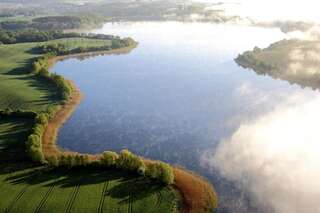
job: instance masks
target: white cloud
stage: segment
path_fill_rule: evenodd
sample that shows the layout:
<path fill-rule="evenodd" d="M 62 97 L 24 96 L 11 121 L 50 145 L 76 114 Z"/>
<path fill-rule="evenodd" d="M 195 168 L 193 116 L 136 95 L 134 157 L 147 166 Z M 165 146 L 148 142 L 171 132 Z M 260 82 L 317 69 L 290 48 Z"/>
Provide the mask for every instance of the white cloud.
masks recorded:
<path fill-rule="evenodd" d="M 210 168 L 214 168 L 221 172 L 222 175 L 233 181 L 236 181 L 238 186 L 242 186 L 244 190 L 248 191 L 253 200 L 262 206 L 271 206 L 276 213 L 299 213 L 303 212 L 314 213 L 320 212 L 320 207 L 317 202 L 320 196 L 320 137 L 319 130 L 320 112 L 319 108 L 320 104 L 320 95 L 316 93 L 307 95 L 298 93 L 293 95 L 284 102 L 278 106 L 272 111 L 263 115 L 252 121 L 241 125 L 237 131 L 228 139 L 221 142 L 217 148 L 213 156 L 206 154 L 202 156 L 203 164 Z"/>

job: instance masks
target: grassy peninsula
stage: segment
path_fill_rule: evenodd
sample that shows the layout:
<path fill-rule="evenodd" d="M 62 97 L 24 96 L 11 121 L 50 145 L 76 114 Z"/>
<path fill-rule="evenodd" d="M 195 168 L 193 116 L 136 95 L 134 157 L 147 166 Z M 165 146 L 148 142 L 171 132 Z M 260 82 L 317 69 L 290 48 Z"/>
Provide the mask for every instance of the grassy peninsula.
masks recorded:
<path fill-rule="evenodd" d="M 164 163 L 141 158 L 126 150 L 119 153 L 109 151 L 95 156 L 78 153 L 65 152 L 57 147 L 55 143 L 55 135 L 63 121 L 68 118 L 81 99 L 80 91 L 70 81 L 48 71 L 49 67 L 57 60 L 73 55 L 96 53 L 114 53 L 135 45 L 132 40 L 113 37 L 89 36 L 79 35 L 79 36 L 55 39 L 47 39 L 41 42 L 26 42 L 17 40 L 0 46 L 1 61 L 0 69 L 0 164 L 0 212 L 138 212 L 209 212 L 216 208 L 217 199 L 212 186 L 201 178 L 182 169 L 172 167 Z M 48 126 L 53 123 L 53 132 L 48 132 Z M 64 112 L 68 113 L 59 120 Z"/>

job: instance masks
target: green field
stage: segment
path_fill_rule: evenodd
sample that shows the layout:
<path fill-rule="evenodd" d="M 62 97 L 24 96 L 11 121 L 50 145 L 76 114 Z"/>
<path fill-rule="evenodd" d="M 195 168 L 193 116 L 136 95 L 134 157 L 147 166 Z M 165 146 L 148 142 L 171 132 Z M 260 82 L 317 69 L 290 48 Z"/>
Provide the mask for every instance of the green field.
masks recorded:
<path fill-rule="evenodd" d="M 0 63 L 0 109 L 4 109 L 9 108 L 13 110 L 19 109 L 32 110 L 39 112 L 45 110 L 49 105 L 56 104 L 55 93 L 54 89 L 49 87 L 47 84 L 28 72 L 29 70 L 25 68 L 31 65 L 29 60 L 38 56 L 31 49 L 41 44 L 50 43 L 62 43 L 69 47 L 94 47 L 104 45 L 112 45 L 109 40 L 106 41 L 93 39 L 75 38 L 70 39 L 62 39 L 41 43 L 27 43 L 8 45 L 0 45 L 0 56 L 1 54 Z"/>
<path fill-rule="evenodd" d="M 112 170 L 105 170 L 90 168 L 81 168 L 69 170 L 53 169 L 41 166 L 37 167 L 30 163 L 25 152 L 24 144 L 30 132 L 32 125 L 31 120 L 18 118 L 13 119 L 5 118 L 0 118 L 0 212 L 14 212 L 18 213 L 25 212 L 82 212 L 86 213 L 91 212 L 124 212 L 129 213 L 134 212 L 138 213 L 147 212 L 161 212 L 165 213 L 174 212 L 178 203 L 176 193 L 172 188 L 159 185 L 144 178 Z M 59 100 L 55 98 L 55 90 L 37 77 L 29 73 L 27 68 L 31 59 L 38 56 L 31 50 L 40 43 L 25 43 L 10 45 L 0 45 L 0 110 L 8 108 L 15 110 L 19 109 L 30 110 L 39 112 L 45 110 L 49 105 L 59 104 Z M 97 46 L 102 45 L 101 41 L 86 39 L 65 39 L 58 41 L 74 47 L 85 46 Z"/>

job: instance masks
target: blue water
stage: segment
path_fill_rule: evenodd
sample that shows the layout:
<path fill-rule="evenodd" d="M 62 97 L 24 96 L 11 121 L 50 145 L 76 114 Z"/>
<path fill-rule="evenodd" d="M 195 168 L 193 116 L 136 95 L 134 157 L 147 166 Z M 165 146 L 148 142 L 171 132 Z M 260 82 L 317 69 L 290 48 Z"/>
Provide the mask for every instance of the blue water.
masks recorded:
<path fill-rule="evenodd" d="M 264 47 L 285 37 L 279 30 L 240 26 L 169 22 L 128 23 L 108 24 L 95 32 L 131 37 L 139 42 L 138 47 L 127 54 L 97 56 L 83 60 L 71 59 L 59 62 L 54 66 L 53 70 L 69 79 L 72 79 L 84 94 L 83 100 L 70 119 L 59 132 L 58 143 L 63 149 L 89 153 L 99 153 L 105 150 L 113 150 L 118 151 L 127 148 L 137 154 L 179 165 L 198 172 L 209 179 L 215 186 L 220 196 L 220 212 L 258 212 L 255 206 L 247 200 L 245 193 L 240 190 L 213 170 L 203 166 L 202 156 L 209 151 L 214 153 L 214 148 L 224 139 L 230 137 L 241 124 L 249 121 L 259 115 L 268 112 L 287 95 L 303 91 L 299 87 L 280 80 L 275 80 L 267 76 L 258 76 L 254 72 L 240 68 L 233 60 L 238 54 L 257 46 Z M 308 89 L 305 93 L 312 93 Z"/>

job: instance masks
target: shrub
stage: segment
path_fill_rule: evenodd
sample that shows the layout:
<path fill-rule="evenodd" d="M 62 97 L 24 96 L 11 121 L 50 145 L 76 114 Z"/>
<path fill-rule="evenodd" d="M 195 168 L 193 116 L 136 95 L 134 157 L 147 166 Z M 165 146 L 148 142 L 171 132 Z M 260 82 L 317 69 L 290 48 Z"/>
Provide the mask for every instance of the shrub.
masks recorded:
<path fill-rule="evenodd" d="M 37 115 L 36 119 L 36 123 L 44 125 L 47 125 L 49 120 L 49 115 L 45 113 L 40 113 L 42 114 Z"/>
<path fill-rule="evenodd" d="M 56 112 L 59 108 L 59 106 L 50 106 L 47 110 L 48 118 L 51 119 L 53 118 Z"/>
<path fill-rule="evenodd" d="M 147 168 L 145 174 L 146 172 L 146 176 L 157 180 L 167 185 L 172 184 L 174 180 L 174 175 L 173 170 L 171 166 L 165 163 L 161 162 L 153 162 L 155 163 L 150 163 Z"/>
<path fill-rule="evenodd" d="M 160 180 L 164 183 L 168 185 L 173 183 L 174 181 L 174 175 L 173 170 L 171 166 L 165 163 L 161 162 L 160 161 L 160 165 L 161 173 Z"/>
<path fill-rule="evenodd" d="M 59 166 L 65 167 L 68 166 L 68 160 L 66 155 L 63 154 L 59 156 Z"/>
<path fill-rule="evenodd" d="M 116 162 L 119 157 L 117 153 L 109 151 L 105 151 L 102 155 L 100 159 L 101 163 L 101 165 L 108 167 L 110 167 L 115 166 Z"/>
<path fill-rule="evenodd" d="M 140 171 L 140 172 L 145 170 L 145 165 L 142 159 L 139 157 L 131 153 L 130 151 L 126 150 L 122 150 L 117 160 L 116 161 L 116 167 L 125 171 L 133 171 L 137 172 Z"/>
<path fill-rule="evenodd" d="M 81 162 L 81 158 L 80 155 L 76 155 L 74 159 L 75 162 L 75 166 L 82 166 Z"/>
<path fill-rule="evenodd" d="M 81 162 L 81 166 L 85 166 L 85 167 L 89 165 L 91 162 L 89 156 L 90 155 L 82 155 L 80 156 Z"/>
<path fill-rule="evenodd" d="M 160 171 L 158 167 L 158 163 L 152 163 L 148 164 L 148 165 L 145 172 L 146 176 L 147 176 L 154 179 L 158 179 L 159 176 L 160 178 L 161 173 L 160 175 Z"/>
<path fill-rule="evenodd" d="M 75 155 L 67 155 L 66 160 L 66 165 L 68 168 L 72 168 L 76 166 L 76 164 Z"/>
<path fill-rule="evenodd" d="M 45 161 L 45 159 L 42 151 L 41 136 L 40 136 L 36 134 L 31 134 L 28 138 L 26 145 L 26 150 L 28 154 L 32 160 L 33 161 L 37 163 L 44 163 Z"/>
<path fill-rule="evenodd" d="M 58 167 L 59 165 L 59 160 L 57 156 L 51 156 L 47 158 L 48 165 L 52 167 Z"/>
<path fill-rule="evenodd" d="M 32 64 L 32 73 L 37 74 L 41 73 L 39 72 L 46 73 L 47 73 L 49 68 L 48 57 L 42 57 L 44 56 L 36 58 Z"/>

